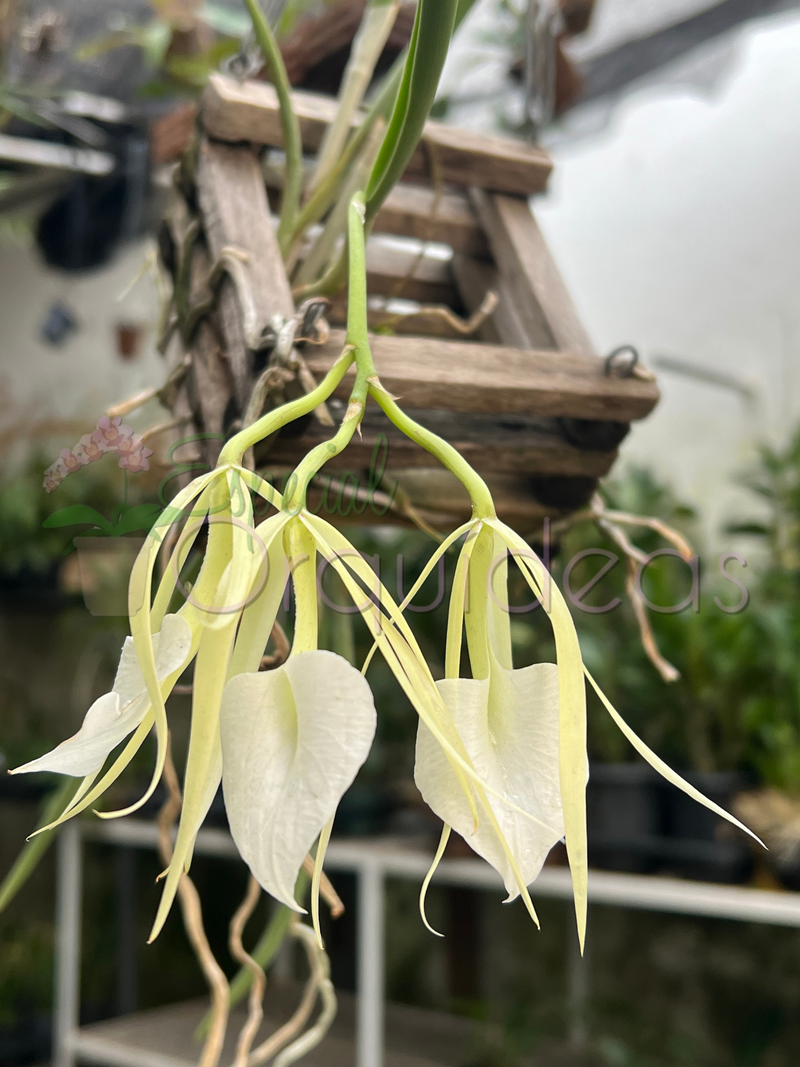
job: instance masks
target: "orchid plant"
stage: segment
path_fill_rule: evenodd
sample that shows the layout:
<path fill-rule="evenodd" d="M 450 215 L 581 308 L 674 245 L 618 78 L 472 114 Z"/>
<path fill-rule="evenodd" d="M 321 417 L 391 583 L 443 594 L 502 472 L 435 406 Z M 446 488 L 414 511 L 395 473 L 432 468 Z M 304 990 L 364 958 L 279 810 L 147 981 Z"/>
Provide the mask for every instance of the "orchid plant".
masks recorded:
<path fill-rule="evenodd" d="M 166 702 L 182 674 L 193 664 L 191 726 L 178 831 L 150 938 L 158 936 L 191 861 L 195 839 L 221 782 L 233 840 L 259 885 L 294 913 L 304 912 L 295 887 L 315 843 L 310 910 L 320 947 L 319 903 L 325 854 L 338 804 L 368 756 L 376 728 L 376 706 L 365 674 L 374 653 L 381 654 L 419 716 L 415 776 L 421 795 L 443 823 L 442 838 L 419 899 L 423 922 L 425 893 L 453 828 L 499 872 L 510 900 L 519 897 L 538 925 L 529 890 L 553 844 L 565 838 L 572 879 L 579 942 L 584 945 L 587 905 L 586 781 L 586 679 L 626 737 L 661 774 L 700 803 L 747 830 L 666 766 L 628 727 L 586 671 L 570 611 L 543 563 L 520 536 L 498 519 L 489 488 L 455 448 L 411 419 L 382 385 L 371 354 L 367 328 L 365 231 L 411 156 L 432 102 L 453 27 L 469 8 L 469 0 L 420 0 L 407 58 L 342 151 L 340 127 L 333 131 L 306 204 L 300 208 L 300 145 L 285 78 L 276 77 L 287 150 L 285 193 L 278 234 L 287 256 L 317 214 L 336 206 L 336 177 L 368 142 L 361 130 L 387 117 L 385 136 L 371 158 L 364 192 L 347 193 L 345 252 L 309 284 L 317 292 L 329 291 L 343 270 L 349 289 L 345 348 L 325 378 L 307 394 L 271 410 L 225 443 L 216 467 L 181 490 L 153 524 L 132 570 L 129 587 L 130 630 L 112 689 L 90 707 L 79 731 L 52 751 L 12 772 L 52 771 L 80 780 L 62 811 L 37 833 L 46 833 L 99 802 L 154 730 L 157 754 L 149 786 L 136 803 L 122 810 L 97 812 L 107 820 L 137 811 L 153 793 L 168 763 L 169 725 Z M 306 508 L 307 489 L 327 461 L 345 450 L 362 422 L 368 400 L 377 404 L 395 426 L 458 477 L 472 500 L 472 518 L 442 541 L 403 603 L 395 602 L 370 566 L 339 530 Z M 336 434 L 304 456 L 280 493 L 243 464 L 250 448 L 329 399 L 351 374 L 350 401 Z M 446 551 L 461 542 L 449 606 L 444 679 L 435 679 L 403 612 Z M 361 671 L 341 656 L 319 648 L 318 567 L 332 566 L 375 641 Z M 507 591 L 508 565 L 516 565 L 548 616 L 555 636 L 556 662 L 514 667 Z M 287 662 L 269 671 L 259 669 L 289 580 L 294 589 L 295 625 Z M 374 0 L 355 59 L 374 64 L 394 6 Z M 247 0 L 259 44 L 272 67 L 280 73 L 280 54 L 256 0 Z M 207 535 L 201 568 L 191 588 L 185 578 L 186 562 L 202 531 Z M 354 109 L 368 80 L 363 71 L 346 80 L 347 109 Z M 268 518 L 255 522 L 254 495 L 272 506 Z M 469 671 L 462 677 L 462 638 L 465 630 Z M 157 580 L 156 563 L 167 556 Z"/>
<path fill-rule="evenodd" d="M 666 766 L 627 726 L 586 671 L 569 609 L 543 564 L 522 538 L 498 519 L 486 483 L 449 444 L 411 420 L 382 386 L 371 355 L 366 323 L 364 197 L 355 196 L 349 210 L 349 309 L 345 351 L 316 390 L 271 412 L 224 445 L 217 467 L 182 490 L 155 523 L 133 568 L 129 590 L 131 637 L 126 640 L 113 689 L 93 704 L 76 736 L 12 773 L 47 770 L 83 778 L 73 798 L 49 829 L 94 804 L 124 769 L 155 726 L 158 753 L 150 785 L 136 805 L 100 817 L 119 817 L 142 807 L 162 777 L 169 729 L 165 699 L 194 660 L 192 720 L 179 831 L 150 939 L 162 928 L 208 809 L 221 780 L 232 834 L 255 879 L 276 899 L 299 912 L 293 889 L 305 857 L 317 842 L 311 909 L 319 937 L 319 888 L 324 855 L 337 805 L 369 753 L 376 726 L 376 708 L 365 675 L 340 656 L 318 648 L 317 560 L 325 560 L 337 573 L 391 669 L 419 716 L 415 777 L 423 797 L 445 824 L 436 864 L 452 827 L 501 874 L 510 899 L 520 896 L 537 922 L 528 890 L 552 845 L 564 837 L 571 869 L 580 943 L 585 935 L 587 892 L 585 789 L 587 778 L 585 677 L 636 750 L 665 777 L 702 804 L 745 829 Z M 328 459 L 345 449 L 363 418 L 367 398 L 374 400 L 400 430 L 442 462 L 464 485 L 472 499 L 472 518 L 442 542 L 403 603 L 398 605 L 344 534 L 305 508 L 307 487 Z M 246 449 L 328 398 L 353 367 L 355 375 L 344 420 L 332 439 L 315 447 L 299 464 L 282 495 L 242 464 Z M 435 681 L 403 612 L 441 555 L 463 538 L 450 601 L 444 679 Z M 514 669 L 506 583 L 510 558 L 551 619 L 557 661 Z M 268 672 L 258 670 L 289 577 L 295 590 L 296 620 L 291 654 L 284 665 Z M 189 551 L 204 524 L 208 526 L 207 547 L 199 576 L 178 611 L 169 611 Z M 155 562 L 168 533 L 183 525 L 153 596 Z M 251 493 L 263 496 L 275 512 L 256 525 Z M 471 677 L 461 677 L 462 632 L 465 628 Z M 127 743 L 103 774 L 107 758 L 127 738 Z"/>

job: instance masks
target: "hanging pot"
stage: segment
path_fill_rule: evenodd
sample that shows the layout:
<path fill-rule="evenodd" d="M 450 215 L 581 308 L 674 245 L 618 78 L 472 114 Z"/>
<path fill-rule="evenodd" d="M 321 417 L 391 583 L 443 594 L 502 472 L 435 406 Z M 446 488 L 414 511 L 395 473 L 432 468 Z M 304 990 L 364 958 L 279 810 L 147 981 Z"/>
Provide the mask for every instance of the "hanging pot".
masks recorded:
<path fill-rule="evenodd" d="M 658 776 L 648 765 L 639 763 L 609 764 L 591 763 L 587 794 L 589 860 L 593 866 L 612 870 L 643 873 L 652 871 L 657 867 L 660 851 L 662 824 Z"/>
<path fill-rule="evenodd" d="M 664 802 L 666 819 L 667 839 L 664 843 L 664 859 L 669 872 L 685 878 L 720 883 L 742 883 L 750 880 L 753 868 L 752 854 L 744 835 L 737 831 L 708 809 L 695 802 L 683 792 L 672 787 L 664 786 Z M 733 796 L 748 786 L 747 779 L 738 772 L 704 773 L 693 772 L 685 775 L 687 781 L 711 800 L 730 812 Z"/>

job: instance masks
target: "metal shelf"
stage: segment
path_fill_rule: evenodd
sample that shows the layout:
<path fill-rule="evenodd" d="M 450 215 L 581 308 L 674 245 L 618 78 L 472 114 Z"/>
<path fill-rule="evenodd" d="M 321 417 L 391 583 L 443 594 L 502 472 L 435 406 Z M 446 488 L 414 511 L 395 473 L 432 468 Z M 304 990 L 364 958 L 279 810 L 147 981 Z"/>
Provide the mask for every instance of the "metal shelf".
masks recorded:
<path fill-rule="evenodd" d="M 385 1057 L 384 954 L 385 880 L 399 879 L 422 883 L 432 857 L 424 849 L 399 839 L 332 840 L 326 856 L 326 869 L 356 873 L 358 883 L 357 938 L 357 995 L 355 1009 L 355 1064 L 360 1067 L 388 1067 L 396 1061 L 393 1055 Z M 78 1029 L 80 951 L 82 840 L 100 842 L 116 847 L 156 849 L 157 829 L 153 822 L 130 819 L 116 821 L 78 822 L 68 824 L 59 841 L 56 1030 L 56 1067 L 72 1067 L 78 1058 L 125 1067 L 170 1067 L 154 1053 L 135 1059 L 135 1052 L 119 1047 L 113 1056 L 105 1037 Z M 589 872 L 588 893 L 590 903 L 800 928 L 800 894 L 688 881 L 669 877 L 633 875 L 593 870 Z M 477 857 L 442 860 L 434 878 L 438 883 L 503 891 L 502 879 L 489 865 Z M 570 900 L 572 892 L 568 868 L 546 866 L 530 888 L 532 896 Z M 238 852 L 228 832 L 216 829 L 202 829 L 197 836 L 195 852 L 239 862 Z M 572 1002 L 585 980 L 579 959 L 572 968 Z"/>

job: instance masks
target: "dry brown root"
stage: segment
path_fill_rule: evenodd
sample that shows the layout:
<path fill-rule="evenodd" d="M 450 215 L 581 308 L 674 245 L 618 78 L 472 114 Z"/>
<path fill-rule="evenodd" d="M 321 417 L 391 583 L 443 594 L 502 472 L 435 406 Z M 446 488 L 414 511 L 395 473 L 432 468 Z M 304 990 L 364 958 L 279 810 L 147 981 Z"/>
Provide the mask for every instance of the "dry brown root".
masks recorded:
<path fill-rule="evenodd" d="M 212 1010 L 211 1025 L 198 1062 L 198 1067 L 217 1067 L 221 1055 L 226 1034 L 229 1010 L 228 1003 L 229 988 L 227 978 L 212 953 L 204 930 L 200 900 L 196 888 L 188 875 L 183 874 L 178 885 L 178 893 L 185 930 L 210 990 Z M 181 793 L 171 753 L 168 749 L 164 770 L 164 778 L 167 789 L 167 798 L 158 816 L 159 848 L 162 862 L 169 866 L 173 855 L 172 830 L 181 807 Z"/>
<path fill-rule="evenodd" d="M 248 1002 L 248 1013 L 246 1021 L 239 1035 L 233 1067 L 247 1067 L 249 1057 L 253 1042 L 263 1019 L 263 999 L 266 988 L 266 974 L 258 962 L 243 948 L 242 935 L 246 924 L 255 909 L 261 894 L 261 887 L 251 874 L 244 900 L 231 920 L 229 936 L 229 945 L 232 956 L 249 971 L 253 979 Z"/>
<path fill-rule="evenodd" d="M 335 992 L 329 976 L 329 964 L 327 955 L 318 947 L 314 931 L 295 918 L 289 932 L 303 944 L 309 965 L 310 972 L 301 1001 L 292 1018 L 252 1052 L 247 1067 L 254 1067 L 276 1056 L 274 1067 L 287 1067 L 316 1046 L 326 1034 L 335 1016 L 337 1007 Z M 311 1016 L 318 996 L 322 1002 L 322 1010 L 315 1024 L 303 1035 L 302 1031 Z"/>

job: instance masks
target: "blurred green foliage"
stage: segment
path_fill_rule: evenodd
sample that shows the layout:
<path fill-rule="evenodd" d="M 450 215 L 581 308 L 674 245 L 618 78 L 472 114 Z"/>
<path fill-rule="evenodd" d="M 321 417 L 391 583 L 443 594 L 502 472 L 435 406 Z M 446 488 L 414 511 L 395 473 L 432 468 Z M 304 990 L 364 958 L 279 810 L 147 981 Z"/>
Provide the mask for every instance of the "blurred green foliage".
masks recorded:
<path fill-rule="evenodd" d="M 109 463 L 94 464 L 65 479 L 55 492 L 47 494 L 42 487 L 43 473 L 49 462 L 41 453 L 31 454 L 24 466 L 0 479 L 0 573 L 9 576 L 22 572 L 45 573 L 68 552 L 76 529 L 45 527 L 47 520 L 66 507 L 81 504 L 91 507 L 103 514 L 112 514 L 122 495 L 123 483 L 120 471 Z"/>

